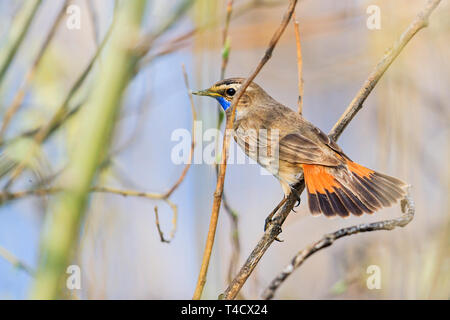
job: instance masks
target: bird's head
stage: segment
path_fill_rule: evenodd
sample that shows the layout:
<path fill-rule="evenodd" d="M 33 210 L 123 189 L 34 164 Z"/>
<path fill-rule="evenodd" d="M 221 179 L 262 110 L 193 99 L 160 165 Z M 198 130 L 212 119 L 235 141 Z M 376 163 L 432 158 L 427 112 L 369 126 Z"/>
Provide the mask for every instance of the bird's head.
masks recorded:
<path fill-rule="evenodd" d="M 236 93 L 244 82 L 246 78 L 230 78 L 228 79 L 222 80 L 216 83 L 208 89 L 195 92 L 193 94 L 197 95 L 213 97 L 217 100 L 225 111 L 230 110 L 231 102 Z M 258 93 L 265 94 L 265 93 L 256 83 L 251 83 L 247 88 L 244 94 L 240 99 L 237 108 L 239 113 L 239 109 L 243 108 L 249 105 L 251 101 L 254 101 L 253 97 L 257 97 Z"/>

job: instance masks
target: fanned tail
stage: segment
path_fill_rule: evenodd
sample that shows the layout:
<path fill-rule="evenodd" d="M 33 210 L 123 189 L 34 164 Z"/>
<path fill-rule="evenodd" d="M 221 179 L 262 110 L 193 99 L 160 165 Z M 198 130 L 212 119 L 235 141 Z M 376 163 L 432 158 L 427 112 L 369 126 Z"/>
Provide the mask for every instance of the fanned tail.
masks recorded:
<path fill-rule="evenodd" d="M 351 213 L 358 216 L 364 213 L 372 213 L 382 208 L 391 206 L 406 195 L 407 184 L 400 180 L 374 171 L 349 160 L 348 159 L 346 165 L 335 167 L 329 167 L 318 165 L 311 165 L 303 164 L 304 176 L 308 192 L 308 199 L 310 211 L 314 216 L 322 213 L 328 217 L 337 216 L 348 217 Z"/>

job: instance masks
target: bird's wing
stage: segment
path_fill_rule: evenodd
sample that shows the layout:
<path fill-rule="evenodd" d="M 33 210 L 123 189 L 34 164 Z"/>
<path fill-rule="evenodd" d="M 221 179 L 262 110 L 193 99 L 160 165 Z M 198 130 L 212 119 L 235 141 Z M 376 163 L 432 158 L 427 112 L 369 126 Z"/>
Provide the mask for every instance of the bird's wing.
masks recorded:
<path fill-rule="evenodd" d="M 293 164 L 317 164 L 327 166 L 337 166 L 343 163 L 343 157 L 348 158 L 337 144 L 318 128 L 306 121 L 305 121 L 300 130 L 286 135 L 280 140 L 279 148 L 280 160 L 283 160 Z"/>
<path fill-rule="evenodd" d="M 287 135 L 280 140 L 279 153 L 279 159 L 294 164 L 317 164 L 327 166 L 336 166 L 342 163 L 337 157 L 327 150 L 328 148 L 325 144 L 321 144 L 309 139 L 302 135 L 297 133 L 293 133 Z"/>
<path fill-rule="evenodd" d="M 343 158 L 347 158 L 339 146 L 317 127 L 299 116 L 289 108 L 280 105 L 275 108 L 270 109 L 271 113 L 270 117 L 266 116 L 262 107 L 258 111 L 251 114 L 242 119 L 238 120 L 235 124 L 235 140 L 249 157 L 257 161 L 263 166 L 274 165 L 274 162 L 282 161 L 287 162 L 296 167 L 302 164 L 315 164 L 327 166 L 337 166 L 344 163 Z"/>

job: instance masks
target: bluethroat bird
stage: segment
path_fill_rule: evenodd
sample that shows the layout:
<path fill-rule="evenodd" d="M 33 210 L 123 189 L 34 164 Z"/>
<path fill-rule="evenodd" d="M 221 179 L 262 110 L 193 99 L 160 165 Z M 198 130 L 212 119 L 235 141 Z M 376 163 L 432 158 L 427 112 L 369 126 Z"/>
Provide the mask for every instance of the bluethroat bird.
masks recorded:
<path fill-rule="evenodd" d="M 365 213 L 372 213 L 384 207 L 390 206 L 406 195 L 407 184 L 397 179 L 367 168 L 351 160 L 336 143 L 318 128 L 305 119 L 301 115 L 276 101 L 256 83 L 251 83 L 239 101 L 236 109 L 233 133 L 234 139 L 247 155 L 273 174 L 279 181 L 286 197 L 294 191 L 293 187 L 303 173 L 307 189 L 309 208 L 313 215 L 323 214 L 328 217 L 348 217 L 350 213 L 359 216 Z M 231 100 L 245 79 L 241 78 L 230 78 L 218 82 L 208 89 L 193 94 L 213 97 L 218 101 L 228 116 L 231 112 Z M 277 131 L 276 140 L 274 136 L 273 131 Z M 276 150 L 277 156 L 273 157 Z"/>

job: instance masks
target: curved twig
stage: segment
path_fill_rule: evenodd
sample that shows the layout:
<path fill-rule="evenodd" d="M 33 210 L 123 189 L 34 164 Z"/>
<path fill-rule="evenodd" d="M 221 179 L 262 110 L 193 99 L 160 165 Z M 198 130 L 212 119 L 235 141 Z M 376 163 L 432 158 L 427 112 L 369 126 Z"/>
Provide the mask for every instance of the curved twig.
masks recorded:
<path fill-rule="evenodd" d="M 383 57 L 378 63 L 345 111 L 339 120 L 332 129 L 329 135 L 332 139 L 336 141 L 340 135 L 360 109 L 361 109 L 364 102 L 375 86 L 378 82 L 378 81 L 407 44 L 417 32 L 428 25 L 428 20 L 430 15 L 440 2 L 440 0 L 428 0 L 425 6 L 408 27 L 401 35 L 399 39 L 394 44 L 391 49 L 387 51 Z"/>
<path fill-rule="evenodd" d="M 219 211 L 221 204 L 225 176 L 227 163 L 230 134 L 228 134 L 233 127 L 237 103 L 244 93 L 247 88 L 271 57 L 274 49 L 290 20 L 297 4 L 297 0 L 290 0 L 288 8 L 278 28 L 275 32 L 266 50 L 264 55 L 255 69 L 244 82 L 234 97 L 231 104 L 231 112 L 230 116 L 227 120 L 225 133 L 222 148 L 222 160 L 220 166 L 219 176 L 217 181 L 213 204 L 209 229 L 200 271 L 195 291 L 193 297 L 196 300 L 200 299 L 206 282 L 206 277 L 215 237 L 215 233 L 217 225 Z"/>
<path fill-rule="evenodd" d="M 415 210 L 415 205 L 410 193 L 410 188 L 408 188 L 408 193 L 402 201 L 401 204 L 403 215 L 398 218 L 371 223 L 365 223 L 341 229 L 332 233 L 326 234 L 319 240 L 311 244 L 307 247 L 297 253 L 291 261 L 291 263 L 286 266 L 281 273 L 274 278 L 262 294 L 262 299 L 272 299 L 276 291 L 285 280 L 309 257 L 315 253 L 333 244 L 337 240 L 344 237 L 364 232 L 384 230 L 392 230 L 397 227 L 404 227 L 414 218 Z"/>

